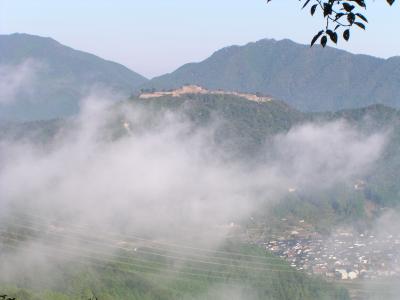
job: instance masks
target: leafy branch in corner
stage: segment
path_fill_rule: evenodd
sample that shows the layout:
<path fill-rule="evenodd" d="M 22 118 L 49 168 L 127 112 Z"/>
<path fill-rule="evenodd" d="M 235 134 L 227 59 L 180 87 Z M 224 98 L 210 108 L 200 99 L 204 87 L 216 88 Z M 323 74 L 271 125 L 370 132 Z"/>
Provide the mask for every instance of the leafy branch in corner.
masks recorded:
<path fill-rule="evenodd" d="M 334 43 L 337 44 L 340 34 L 345 41 L 350 40 L 350 30 L 355 26 L 364 30 L 366 29 L 366 24 L 369 22 L 364 13 L 368 9 L 364 0 L 299 0 L 302 4 L 302 10 L 310 6 L 310 13 L 313 17 L 319 10 L 321 12 L 324 19 L 324 27 L 316 34 L 315 34 L 311 41 L 311 47 L 319 40 L 320 44 L 324 47 L 326 46 L 329 40 Z M 385 0 L 391 6 L 396 0 Z M 273 0 L 267 0 L 267 3 L 271 2 Z"/>

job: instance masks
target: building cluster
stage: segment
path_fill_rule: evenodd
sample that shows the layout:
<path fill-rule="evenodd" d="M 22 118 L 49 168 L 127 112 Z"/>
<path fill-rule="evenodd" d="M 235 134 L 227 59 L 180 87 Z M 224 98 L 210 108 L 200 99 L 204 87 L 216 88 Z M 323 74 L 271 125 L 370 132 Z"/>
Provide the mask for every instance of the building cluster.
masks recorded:
<path fill-rule="evenodd" d="M 181 97 L 190 94 L 200 94 L 221 95 L 227 95 L 241 97 L 251 101 L 260 102 L 258 103 L 272 101 L 272 98 L 269 96 L 255 94 L 235 92 L 234 91 L 214 90 L 209 90 L 199 86 L 195 85 L 187 85 L 180 88 L 174 90 L 166 91 L 152 91 L 142 92 L 139 96 L 139 98 L 144 99 L 150 99 L 162 97 L 166 96 L 177 97 Z"/>
<path fill-rule="evenodd" d="M 388 234 L 376 236 L 371 233 L 356 233 L 349 231 L 340 230 L 325 238 L 317 234 L 302 236 L 298 231 L 292 231 L 285 236 L 276 237 L 264 243 L 266 249 L 286 260 L 297 270 L 302 270 L 310 274 L 316 274 L 332 278 L 344 280 L 353 280 L 358 278 L 373 279 L 383 277 L 392 277 L 400 275 L 400 233 L 397 235 Z"/>

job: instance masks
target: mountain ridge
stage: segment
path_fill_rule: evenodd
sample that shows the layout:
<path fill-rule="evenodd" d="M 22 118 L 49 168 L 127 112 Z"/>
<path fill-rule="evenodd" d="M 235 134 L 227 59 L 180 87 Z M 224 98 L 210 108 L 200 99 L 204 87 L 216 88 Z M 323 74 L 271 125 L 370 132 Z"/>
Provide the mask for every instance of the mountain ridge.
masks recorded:
<path fill-rule="evenodd" d="M 17 33 L 9 35 L 0 35 L 0 72 L 3 82 L 10 82 L 4 89 L 11 88 L 16 85 L 15 90 L 21 89 L 27 92 L 11 91 L 7 94 L 0 93 L 0 119 L 16 119 L 25 120 L 46 119 L 71 115 L 75 114 L 79 109 L 80 100 L 88 93 L 93 86 L 117 91 L 128 96 L 135 91 L 136 87 L 146 82 L 146 78 L 120 64 L 105 60 L 95 55 L 71 48 L 62 44 L 51 38 Z"/>
<path fill-rule="evenodd" d="M 158 90 L 175 88 L 185 84 L 195 84 L 211 89 L 220 89 L 254 93 L 258 92 L 272 95 L 274 98 L 281 99 L 301 110 L 308 111 L 323 111 L 356 108 L 376 103 L 380 103 L 396 107 L 400 106 L 400 93 L 396 88 L 400 83 L 400 59 L 396 56 L 386 59 L 363 54 L 353 54 L 349 52 L 328 47 L 324 49 L 318 46 L 311 48 L 306 45 L 298 44 L 287 39 L 278 41 L 269 39 L 265 39 L 240 46 L 235 45 L 222 48 L 201 62 L 185 64 L 173 72 L 153 78 L 141 87 L 146 88 L 154 88 Z"/>
<path fill-rule="evenodd" d="M 228 46 L 214 52 L 211 56 L 201 62 L 187 63 L 174 71 L 149 80 L 121 65 L 94 55 L 65 46 L 50 37 L 42 37 L 26 34 L 16 33 L 9 35 L 0 35 L 0 66 L 16 65 L 30 59 L 47 62 L 49 70 L 42 70 L 38 82 L 39 91 L 26 93 L 12 104 L 0 100 L 0 120 L 28 120 L 49 119 L 74 115 L 79 109 L 79 100 L 88 92 L 88 87 L 100 85 L 122 93 L 128 97 L 132 94 L 138 95 L 140 90 L 154 89 L 159 91 L 179 88 L 189 84 L 201 86 L 210 90 L 220 90 L 250 94 L 270 95 L 275 99 L 284 101 L 296 109 L 307 112 L 337 111 L 343 109 L 359 108 L 379 103 L 393 107 L 400 108 L 400 56 L 395 56 L 385 59 L 363 54 L 353 54 L 349 52 L 328 47 L 324 49 L 318 46 L 311 48 L 306 45 L 298 44 L 288 39 L 280 40 L 266 39 L 241 45 Z"/>

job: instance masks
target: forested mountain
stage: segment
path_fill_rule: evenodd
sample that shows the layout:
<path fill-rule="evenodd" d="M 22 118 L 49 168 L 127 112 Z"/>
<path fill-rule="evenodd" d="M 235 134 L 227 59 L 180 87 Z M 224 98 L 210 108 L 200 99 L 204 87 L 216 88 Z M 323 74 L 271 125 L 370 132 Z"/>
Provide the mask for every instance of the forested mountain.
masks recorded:
<path fill-rule="evenodd" d="M 283 134 L 296 127 L 303 124 L 321 124 L 333 121 L 344 120 L 351 126 L 365 133 L 376 132 L 390 132 L 388 141 L 383 154 L 379 159 L 373 171 L 365 180 L 366 188 L 361 192 L 352 190 L 353 182 L 349 183 L 349 193 L 363 194 L 363 200 L 371 200 L 380 205 L 387 206 L 397 205 L 400 193 L 400 186 L 397 179 L 400 175 L 400 112 L 396 109 L 381 105 L 373 105 L 358 109 L 342 110 L 337 112 L 319 113 L 303 113 L 280 101 L 274 100 L 263 103 L 252 101 L 238 96 L 209 94 L 189 94 L 183 97 L 164 96 L 150 99 L 132 98 L 127 102 L 120 102 L 116 107 L 123 106 L 127 104 L 135 110 L 144 110 L 151 113 L 146 113 L 146 117 L 129 130 L 145 130 L 157 123 L 164 113 L 172 112 L 189 121 L 194 130 L 216 124 L 214 135 L 215 143 L 225 154 L 227 159 L 236 158 L 246 160 L 249 164 L 256 163 L 266 158 L 264 146 L 269 144 L 276 135 Z M 44 141 L 52 136 L 56 136 L 60 129 L 72 127 L 65 125 L 73 120 L 54 120 L 37 122 L 3 124 L 0 129 L 0 139 L 17 140 L 23 138 Z M 121 124 L 121 117 L 117 118 L 111 129 L 112 136 L 116 137 L 127 132 Z M 349 220 L 354 216 L 350 212 Z M 350 200 L 347 204 L 355 205 Z M 331 192 L 335 195 L 335 188 Z"/>
<path fill-rule="evenodd" d="M 365 55 L 356 55 L 340 50 L 329 48 L 323 49 L 317 46 L 312 48 L 286 40 L 279 41 L 267 39 L 242 46 L 232 46 L 221 49 L 202 62 L 185 64 L 174 72 L 153 79 L 142 87 L 145 88 L 166 89 L 176 88 L 185 84 L 197 84 L 210 89 L 221 89 L 235 91 L 269 94 L 278 99 L 282 99 L 294 107 L 304 111 L 323 111 L 362 107 L 378 103 L 396 107 L 400 106 L 400 57 L 394 57 L 387 59 L 383 59 Z"/>
<path fill-rule="evenodd" d="M 109 89 L 128 96 L 141 84 L 148 80 L 144 77 L 119 64 L 102 59 L 94 55 L 73 49 L 63 45 L 52 39 L 25 34 L 12 34 L 10 35 L 0 35 L 0 120 L 33 120 L 55 118 L 74 114 L 78 111 L 80 99 L 92 91 Z"/>
<path fill-rule="evenodd" d="M 144 134 L 165 125 L 159 121 L 169 115 L 178 124 L 185 124 L 181 138 L 203 129 L 213 128 L 213 142 L 217 147 L 213 151 L 224 153 L 224 160 L 241 160 L 251 169 L 271 157 L 264 156 L 265 148 L 272 145 L 275 138 L 305 124 L 319 125 L 329 122 L 343 120 L 361 132 L 390 131 L 388 144 L 371 174 L 362 179 L 362 189 L 354 188 L 354 181 L 344 182 L 328 189 L 310 190 L 300 187 L 293 193 L 289 193 L 275 205 L 264 207 L 262 203 L 267 194 L 260 193 L 260 206 L 250 222 L 257 225 L 257 230 L 262 230 L 261 223 L 274 230 L 274 220 L 290 216 L 303 220 L 320 232 L 325 232 L 337 225 L 366 223 L 374 217 L 364 208 L 371 202 L 378 208 L 374 213 L 379 213 L 379 208 L 397 206 L 400 192 L 398 181 L 400 167 L 400 114 L 398 110 L 381 105 L 373 105 L 364 108 L 325 113 L 303 113 L 280 101 L 270 99 L 264 102 L 253 101 L 241 96 L 215 93 L 189 94 L 177 97 L 167 95 L 151 98 L 132 97 L 126 101 L 115 104 L 101 119 L 107 121 L 102 126 L 101 135 L 95 138 L 111 143 L 121 141 L 126 137 Z M 287 264 L 274 258 L 257 247 L 243 246 L 242 241 L 249 241 L 240 234 L 229 237 L 235 244 L 227 244 L 214 253 L 198 253 L 192 249 L 187 253 L 188 257 L 176 254 L 181 248 L 167 249 L 150 240 L 136 248 L 137 241 L 133 241 L 131 247 L 119 249 L 120 245 L 130 245 L 130 240 L 107 241 L 93 236 L 83 238 L 88 248 L 62 249 L 69 254 L 80 257 L 86 264 L 70 263 L 67 270 L 60 261 L 52 265 L 61 266 L 64 271 L 54 271 L 57 275 L 50 286 L 43 285 L 40 277 L 27 279 L 16 288 L 4 281 L 0 287 L 5 292 L 29 299 L 75 299 L 79 297 L 89 298 L 94 290 L 98 299 L 200 299 L 230 296 L 225 287 L 235 284 L 234 295 L 249 299 L 348 299 L 347 291 L 291 269 Z M 22 144 L 39 143 L 45 147 L 56 148 L 60 138 L 76 126 L 74 118 L 42 121 L 3 124 L 0 129 L 0 140 L 2 145 L 23 140 Z M 9 247 L 21 247 L 34 237 L 37 226 L 45 226 L 48 251 L 62 251 L 51 246 L 71 228 L 62 227 L 49 227 L 48 223 L 24 217 L 23 221 L 36 226 L 18 229 L 22 222 L 17 213 L 10 221 L 8 228 L 11 233 L 5 233 L 3 238 L 10 238 L 13 242 L 4 244 L 4 252 Z M 93 250 L 89 246 L 92 241 L 102 244 L 102 252 L 94 254 L 94 260 L 86 260 Z M 104 251 L 111 247 L 117 250 L 109 259 L 109 253 Z M 257 272 L 244 266 L 255 263 Z M 237 253 L 246 256 L 242 266 Z M 126 111 L 133 112 L 133 119 L 127 118 Z M 266 261 L 266 267 L 260 268 L 260 260 Z M 211 266 L 204 271 L 204 264 L 209 262 Z M 236 253 L 232 257 L 228 251 Z"/>
<path fill-rule="evenodd" d="M 158 115 L 157 112 L 169 110 L 182 112 L 197 126 L 205 126 L 212 123 L 215 119 L 223 120 L 222 125 L 218 126 L 215 135 L 217 142 L 227 153 L 231 153 L 235 157 L 240 157 L 250 161 L 262 159 L 265 150 L 262 146 L 269 145 L 271 140 L 277 135 L 286 133 L 291 129 L 304 124 L 313 124 L 317 125 L 340 120 L 346 122 L 352 127 L 364 133 L 379 132 L 389 132 L 389 138 L 383 154 L 379 159 L 373 171 L 365 178 L 366 188 L 361 191 L 354 191 L 353 182 L 349 182 L 348 187 L 342 187 L 349 195 L 345 196 L 336 194 L 338 191 L 337 187 L 330 191 L 330 199 L 342 198 L 344 205 L 355 205 L 348 216 L 351 221 L 356 213 L 362 218 L 363 211 L 354 211 L 363 208 L 358 207 L 350 194 L 361 195 L 363 200 L 371 201 L 383 206 L 394 206 L 399 203 L 400 187 L 397 179 L 400 175 L 400 114 L 399 110 L 378 104 L 356 109 L 341 110 L 336 112 L 316 113 L 303 113 L 280 101 L 274 100 L 263 103 L 259 103 L 235 96 L 219 95 L 193 95 L 187 95 L 184 99 L 177 97 L 166 97 L 147 99 L 131 98 L 132 105 L 144 106 L 152 111 L 152 116 L 156 119 Z M 340 214 L 341 207 L 336 212 Z M 320 196 L 314 195 L 316 199 Z"/>
<path fill-rule="evenodd" d="M 104 60 L 93 55 L 64 46 L 52 39 L 24 34 L 0 35 L 0 75 L 3 81 L 0 96 L 0 120 L 34 120 L 56 118 L 75 114 L 79 108 L 79 99 L 93 91 L 99 91 L 103 88 L 112 90 L 124 95 L 136 94 L 142 89 L 172 89 L 187 84 L 196 84 L 212 89 L 266 94 L 282 100 L 302 111 L 333 111 L 341 109 L 363 107 L 378 103 L 394 107 L 399 107 L 400 61 L 398 57 L 384 59 L 363 55 L 357 55 L 331 48 L 324 49 L 297 44 L 288 40 L 276 41 L 267 39 L 241 46 L 227 47 L 215 52 L 212 56 L 202 62 L 186 64 L 175 71 L 155 78 L 151 81 L 119 64 Z"/>

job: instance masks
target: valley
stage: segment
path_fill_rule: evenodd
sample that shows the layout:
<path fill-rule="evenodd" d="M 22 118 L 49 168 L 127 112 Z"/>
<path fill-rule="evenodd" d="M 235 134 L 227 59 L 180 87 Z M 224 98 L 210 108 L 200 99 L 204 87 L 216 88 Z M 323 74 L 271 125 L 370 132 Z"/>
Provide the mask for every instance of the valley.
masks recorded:
<path fill-rule="evenodd" d="M 174 300 L 259 300 L 395 300 L 399 298 L 400 262 L 400 94 L 399 57 L 380 58 L 352 53 L 331 47 L 311 47 L 288 40 L 263 39 L 239 46 L 235 45 L 222 48 L 196 62 L 189 62 L 169 73 L 149 79 L 123 65 L 87 52 L 73 49 L 49 37 L 20 33 L 0 34 L 0 298 L 7 300 Z M 110 52 L 126 51 L 121 33 L 120 43 L 111 44 L 104 30 L 104 45 L 112 45 Z M 148 28 L 148 17 L 136 28 Z M 131 66 L 144 68 L 141 62 L 132 62 Z M 160 61 L 154 59 L 151 66 L 157 69 Z M 133 17 L 140 20 L 142 11 Z"/>
<path fill-rule="evenodd" d="M 137 290 L 137 284 L 153 286 L 155 278 L 165 277 L 167 283 L 159 288 L 165 300 L 168 293 L 172 299 L 178 296 L 174 291 L 177 287 L 184 300 L 207 290 L 212 281 L 222 285 L 240 282 L 243 289 L 253 288 L 255 300 L 262 293 L 271 293 L 271 299 L 292 299 L 301 290 L 301 299 L 315 299 L 316 295 L 327 291 L 327 284 L 337 284 L 336 296 L 328 299 L 347 299 L 347 289 L 352 299 L 358 299 L 356 291 L 358 286 L 386 278 L 396 279 L 399 271 L 397 264 L 399 238 L 396 234 L 379 236 L 372 232 L 374 222 L 390 207 L 376 199 L 386 197 L 375 190 L 376 178 L 363 175 L 362 181 L 358 175 L 352 181 L 315 191 L 306 189 L 307 183 L 288 185 L 280 193 L 281 200 L 274 205 L 274 199 L 266 200 L 264 192 L 255 197 L 257 212 L 249 219 L 239 219 L 229 222 L 197 227 L 178 220 L 156 239 L 152 234 L 132 239 L 116 233 L 95 233 L 95 228 L 88 231 L 84 226 L 64 225 L 62 221 L 47 222 L 47 217 L 38 218 L 33 216 L 17 217 L 22 211 L 3 224 L 1 237 L 5 258 L 9 250 L 22 247 L 26 243 L 34 243 L 49 260 L 63 255 L 63 260 L 78 259 L 88 266 L 76 272 L 70 269 L 67 276 L 101 276 L 101 282 L 107 282 L 109 272 L 134 274 L 139 282 L 132 285 Z M 101 134 L 108 143 L 117 145 L 134 137 L 141 139 L 141 134 L 159 130 L 159 121 L 172 110 L 179 122 L 191 124 L 179 139 L 187 140 L 200 129 L 206 129 L 214 120 L 214 114 L 224 121 L 212 131 L 211 139 L 217 146 L 213 152 L 214 158 L 222 154 L 226 162 L 239 159 L 253 166 L 269 160 L 263 153 L 264 142 L 272 146 L 278 133 L 290 133 L 292 129 L 313 122 L 332 122 L 332 118 L 345 118 L 360 128 L 367 128 L 376 122 L 385 129 L 385 121 L 394 124 L 393 119 L 398 118 L 398 111 L 377 106 L 358 110 L 340 112 L 338 116 L 320 114 L 310 115 L 304 114 L 279 101 L 255 101 L 247 95 L 208 91 L 198 87 L 188 87 L 181 90 L 143 95 L 115 105 Z M 45 149 L 74 131 L 80 120 L 60 120 L 8 125 L 2 129 L 2 141 L 41 141 Z M 203 239 L 208 244 L 213 235 L 227 241 L 222 248 L 214 249 L 201 245 Z M 17 293 L 36 294 L 34 286 L 42 286 L 39 282 L 28 280 Z M 138 121 L 131 116 L 123 115 L 130 109 L 134 111 L 146 111 Z M 388 153 L 383 163 L 397 163 L 397 151 Z M 96 286 L 96 294 L 105 299 L 115 294 Z M 58 282 L 51 290 L 67 297 L 68 292 Z M 264 276 L 278 280 L 272 286 L 260 281 Z M 359 209 L 357 205 L 367 207 L 372 200 L 377 206 L 372 210 Z M 120 287 L 120 293 L 132 293 L 129 287 Z M 80 290 L 87 282 L 79 280 L 76 290 Z M 290 287 L 280 287 L 282 280 L 290 282 Z M 59 249 L 54 246 L 59 243 L 63 244 L 66 239 L 68 244 Z M 177 235 L 183 237 L 183 241 L 173 241 Z M 286 291 L 278 296 L 273 295 L 282 289 Z M 301 282 L 302 288 L 296 287 L 296 282 Z M 389 144 L 399 142 L 393 139 Z"/>

